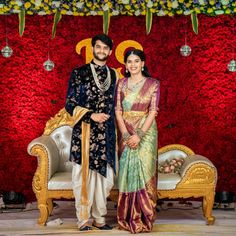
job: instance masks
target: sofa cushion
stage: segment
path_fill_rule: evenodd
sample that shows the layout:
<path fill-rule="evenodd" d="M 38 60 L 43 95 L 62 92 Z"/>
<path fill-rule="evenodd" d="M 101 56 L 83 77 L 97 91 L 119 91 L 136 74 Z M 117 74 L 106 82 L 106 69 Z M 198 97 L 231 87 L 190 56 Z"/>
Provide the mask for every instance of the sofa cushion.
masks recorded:
<path fill-rule="evenodd" d="M 69 160 L 70 150 L 71 144 L 72 128 L 69 126 L 61 126 L 53 131 L 50 136 L 54 141 L 56 144 L 57 145 L 60 158 L 59 159 L 59 164 L 58 171 L 62 172 L 66 171 L 71 172 L 72 170 L 72 164 Z"/>
<path fill-rule="evenodd" d="M 48 189 L 51 190 L 72 190 L 72 176 L 71 172 L 56 172 L 49 181 L 48 184 Z"/>
<path fill-rule="evenodd" d="M 158 180 L 157 189 L 160 190 L 170 190 L 175 189 L 177 184 L 181 181 L 181 178 L 179 174 L 175 173 L 166 174 L 158 173 Z"/>

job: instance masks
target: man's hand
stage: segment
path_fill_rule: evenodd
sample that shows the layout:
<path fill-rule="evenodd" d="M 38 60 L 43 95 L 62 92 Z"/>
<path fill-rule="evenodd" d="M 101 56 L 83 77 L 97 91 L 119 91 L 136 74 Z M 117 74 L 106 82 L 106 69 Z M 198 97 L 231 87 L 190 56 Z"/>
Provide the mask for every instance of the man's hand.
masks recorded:
<path fill-rule="evenodd" d="M 100 123 L 102 123 L 106 121 L 110 118 L 110 117 L 111 116 L 104 113 L 92 113 L 91 118 L 93 121 Z"/>

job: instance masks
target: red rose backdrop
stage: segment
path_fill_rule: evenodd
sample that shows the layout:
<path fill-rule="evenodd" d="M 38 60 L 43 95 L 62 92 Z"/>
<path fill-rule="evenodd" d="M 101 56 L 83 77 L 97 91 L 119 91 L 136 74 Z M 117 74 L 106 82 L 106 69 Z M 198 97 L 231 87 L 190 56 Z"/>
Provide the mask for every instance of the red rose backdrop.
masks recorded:
<path fill-rule="evenodd" d="M 145 32 L 145 17 L 138 17 L 120 16 L 111 18 L 109 33 L 115 44 L 113 53 L 107 64 L 115 68 L 123 67 L 114 56 L 117 45 L 126 40 L 134 40 L 142 45 L 147 56 L 147 64 L 151 74 L 161 82 L 161 90 L 160 111 L 157 119 L 159 130 L 159 147 L 169 144 L 176 143 L 184 144 L 193 149 L 196 153 L 206 156 L 214 163 L 218 170 L 218 179 L 217 190 L 236 191 L 236 149 L 235 144 L 236 124 L 235 120 L 236 108 L 236 73 L 227 71 L 227 64 L 232 58 L 233 46 L 236 47 L 236 37 L 232 27 L 236 25 L 236 19 L 229 16 L 208 17 L 204 15 L 199 15 L 199 34 L 195 35 L 192 30 L 190 17 L 154 17 L 152 31 L 148 36 Z M 23 38 L 18 35 L 18 15 L 8 15 L 7 20 L 7 26 L 9 45 L 14 51 L 12 57 L 8 58 L 0 57 L 1 73 L 1 111 L 0 116 L 1 126 L 0 192 L 13 190 L 25 193 L 28 202 L 35 199 L 31 184 L 37 162 L 36 158 L 27 154 L 27 145 L 33 139 L 41 135 L 48 119 L 53 116 L 64 106 L 68 82 L 71 70 L 78 65 L 84 64 L 86 51 L 83 47 L 79 56 L 75 50 L 76 44 L 82 40 L 93 37 L 96 33 L 102 33 L 102 17 L 78 17 L 64 16 L 58 25 L 55 39 L 50 39 L 50 58 L 55 64 L 54 70 L 50 72 L 44 71 L 43 62 L 47 60 L 48 50 L 48 40 L 51 35 L 51 29 L 53 20 L 52 16 L 26 16 L 26 26 Z M 185 40 L 185 29 L 188 44 L 192 49 L 192 54 L 188 57 L 181 56 L 179 51 Z M 5 16 L 0 16 L 0 45 L 2 49 L 5 45 Z"/>

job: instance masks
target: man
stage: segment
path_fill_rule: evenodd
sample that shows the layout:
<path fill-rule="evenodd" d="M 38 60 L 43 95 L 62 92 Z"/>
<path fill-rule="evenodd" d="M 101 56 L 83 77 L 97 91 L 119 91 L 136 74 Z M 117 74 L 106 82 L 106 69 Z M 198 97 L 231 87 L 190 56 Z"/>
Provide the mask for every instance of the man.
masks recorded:
<path fill-rule="evenodd" d="M 106 205 L 107 201 L 106 199 L 113 185 L 114 180 L 116 136 L 115 132 L 114 102 L 116 79 L 116 72 L 105 64 L 111 54 L 113 44 L 111 39 L 105 33 L 92 38 L 93 60 L 89 63 L 73 70 L 70 79 L 65 109 L 73 116 L 75 123 L 72 135 L 70 159 L 73 163 L 72 178 L 73 190 L 75 198 L 76 213 L 78 220 L 78 226 L 81 231 L 92 230 L 90 216 L 94 219 L 92 225 L 97 228 L 103 230 L 109 230 L 113 228 L 106 224 L 104 216 L 106 215 L 107 211 Z"/>

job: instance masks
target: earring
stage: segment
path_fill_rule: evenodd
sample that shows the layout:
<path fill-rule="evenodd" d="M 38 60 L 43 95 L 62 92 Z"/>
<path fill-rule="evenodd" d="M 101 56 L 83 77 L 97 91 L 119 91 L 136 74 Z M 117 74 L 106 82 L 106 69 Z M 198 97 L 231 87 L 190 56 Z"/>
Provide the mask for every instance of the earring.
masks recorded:
<path fill-rule="evenodd" d="M 126 68 L 125 72 L 128 73 L 128 70 Z"/>
<path fill-rule="evenodd" d="M 144 71 L 144 67 L 143 66 L 141 70 Z"/>

